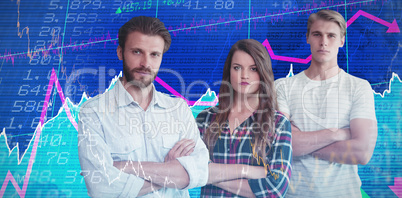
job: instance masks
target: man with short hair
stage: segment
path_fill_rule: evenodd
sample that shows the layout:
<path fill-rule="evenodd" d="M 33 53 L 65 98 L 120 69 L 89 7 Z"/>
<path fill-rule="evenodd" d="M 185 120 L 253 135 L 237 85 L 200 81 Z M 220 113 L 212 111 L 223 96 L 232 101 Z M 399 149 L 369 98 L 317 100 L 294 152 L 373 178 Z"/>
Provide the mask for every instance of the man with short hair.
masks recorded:
<path fill-rule="evenodd" d="M 192 114 L 185 101 L 179 98 L 173 98 L 155 90 L 153 82 L 158 72 L 162 59 L 163 54 L 169 49 L 171 41 L 170 33 L 159 19 L 142 16 L 133 18 L 121 27 L 119 31 L 119 45 L 117 49 L 118 58 L 123 61 L 123 76 L 116 83 L 112 89 L 85 102 L 80 109 L 79 120 L 79 140 L 78 145 L 80 162 L 89 196 L 94 197 L 135 197 L 139 196 L 150 197 L 190 197 L 187 189 L 206 185 L 208 174 L 208 163 L 209 155 L 205 145 L 200 138 L 198 129 Z"/>
<path fill-rule="evenodd" d="M 310 46 L 312 56 L 309 68 L 290 78 L 284 78 L 276 80 L 276 86 L 280 111 L 288 117 L 292 124 L 292 137 L 293 157 L 292 166 L 293 170 L 290 185 L 287 197 L 361 197 L 361 182 L 359 177 L 357 164 L 366 165 L 372 156 L 377 136 L 377 124 L 375 115 L 374 98 L 370 84 L 365 80 L 352 76 L 339 68 L 337 60 L 338 50 L 345 44 L 346 22 L 340 13 L 330 10 L 320 10 L 319 12 L 311 14 L 308 20 L 307 36 L 307 42 Z"/>

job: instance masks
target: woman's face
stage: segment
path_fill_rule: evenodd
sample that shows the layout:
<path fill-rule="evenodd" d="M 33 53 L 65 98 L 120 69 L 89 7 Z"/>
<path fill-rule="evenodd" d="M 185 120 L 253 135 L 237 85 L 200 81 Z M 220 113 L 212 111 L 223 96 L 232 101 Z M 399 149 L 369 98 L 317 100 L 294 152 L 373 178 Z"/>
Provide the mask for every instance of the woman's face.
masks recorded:
<path fill-rule="evenodd" d="M 245 95 L 258 93 L 260 82 L 260 77 L 257 68 L 253 59 L 250 55 L 243 51 L 237 50 L 234 54 L 232 58 L 231 66 L 230 71 L 230 81 L 235 93 Z"/>

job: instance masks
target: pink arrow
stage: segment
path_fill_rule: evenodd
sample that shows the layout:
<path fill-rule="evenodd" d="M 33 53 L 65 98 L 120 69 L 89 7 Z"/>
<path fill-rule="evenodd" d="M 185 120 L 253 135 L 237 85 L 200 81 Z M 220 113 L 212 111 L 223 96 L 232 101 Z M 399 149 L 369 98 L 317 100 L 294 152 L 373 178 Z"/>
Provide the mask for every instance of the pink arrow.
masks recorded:
<path fill-rule="evenodd" d="M 391 23 L 390 23 L 375 16 L 361 10 L 359 10 L 356 14 L 347 21 L 347 27 L 353 23 L 359 16 L 363 16 L 368 18 L 372 20 L 388 27 L 389 27 L 386 33 L 399 33 L 400 31 L 400 30 L 396 21 L 396 19 Z"/>
<path fill-rule="evenodd" d="M 395 177 L 394 180 L 394 186 L 388 186 L 395 194 L 398 198 L 402 198 L 402 178 L 400 177 Z"/>
<path fill-rule="evenodd" d="M 305 64 L 309 63 L 311 60 L 311 55 L 305 59 L 296 58 L 292 57 L 287 57 L 283 56 L 275 55 L 267 39 L 265 39 L 265 41 L 261 44 L 266 47 L 269 54 L 271 58 L 271 59 L 285 61 L 289 62 L 293 62 Z"/>

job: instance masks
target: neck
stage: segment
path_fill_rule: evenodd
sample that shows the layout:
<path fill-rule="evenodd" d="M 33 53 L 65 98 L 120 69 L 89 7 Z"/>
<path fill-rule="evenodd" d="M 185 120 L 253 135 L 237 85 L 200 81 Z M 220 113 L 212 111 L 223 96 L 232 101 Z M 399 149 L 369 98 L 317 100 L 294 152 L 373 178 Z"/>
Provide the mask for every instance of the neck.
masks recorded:
<path fill-rule="evenodd" d="M 120 79 L 124 87 L 127 91 L 132 97 L 134 101 L 135 101 L 145 110 L 147 109 L 152 99 L 153 93 L 153 88 L 152 84 L 146 87 L 139 87 L 132 84 L 128 83 L 124 77 Z"/>
<path fill-rule="evenodd" d="M 248 95 L 236 94 L 238 95 L 234 97 L 234 104 L 233 102 L 232 112 L 239 113 L 254 112 L 258 107 L 259 101 L 258 94 Z"/>
<path fill-rule="evenodd" d="M 325 80 L 326 80 L 337 75 L 341 70 L 337 64 L 323 64 L 319 65 L 315 64 L 312 63 L 309 68 L 305 70 L 305 75 L 312 80 L 320 81 Z"/>

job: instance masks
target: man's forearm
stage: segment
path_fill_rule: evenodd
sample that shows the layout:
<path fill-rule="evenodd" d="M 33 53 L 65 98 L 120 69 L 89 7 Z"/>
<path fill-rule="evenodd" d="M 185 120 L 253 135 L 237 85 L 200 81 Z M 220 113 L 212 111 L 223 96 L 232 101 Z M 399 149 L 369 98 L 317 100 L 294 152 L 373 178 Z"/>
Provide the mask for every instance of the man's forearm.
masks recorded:
<path fill-rule="evenodd" d="M 126 173 L 135 175 L 142 178 L 150 183 L 158 185 L 164 187 L 182 189 L 188 186 L 189 182 L 189 177 L 187 172 L 178 160 L 174 160 L 167 162 L 163 163 L 153 162 L 143 162 L 125 161 L 115 162 L 114 165 L 115 166 Z"/>
<path fill-rule="evenodd" d="M 323 129 L 323 130 L 303 132 L 293 125 L 292 126 L 292 138 L 293 156 L 300 156 L 310 154 L 337 141 L 344 140 L 348 138 L 348 134 L 347 129 Z"/>
<path fill-rule="evenodd" d="M 344 164 L 360 164 L 364 165 L 368 163 L 372 155 L 372 151 L 369 147 L 369 144 L 365 144 L 360 141 L 362 140 L 353 139 L 348 140 L 339 141 L 332 144 L 316 151 L 311 154 L 317 157 L 329 161 Z"/>
<path fill-rule="evenodd" d="M 142 196 L 147 194 L 158 190 L 162 188 L 163 187 L 155 184 L 153 184 L 147 181 L 145 181 L 144 184 L 141 189 L 137 196 Z"/>
<path fill-rule="evenodd" d="M 367 119 L 355 119 L 350 122 L 351 132 L 351 137 L 349 140 L 339 141 L 325 147 L 314 152 L 313 155 L 322 159 L 334 162 L 345 164 L 360 164 L 364 165 L 368 163 L 373 153 L 376 142 L 377 136 L 377 124 L 375 121 Z"/>

